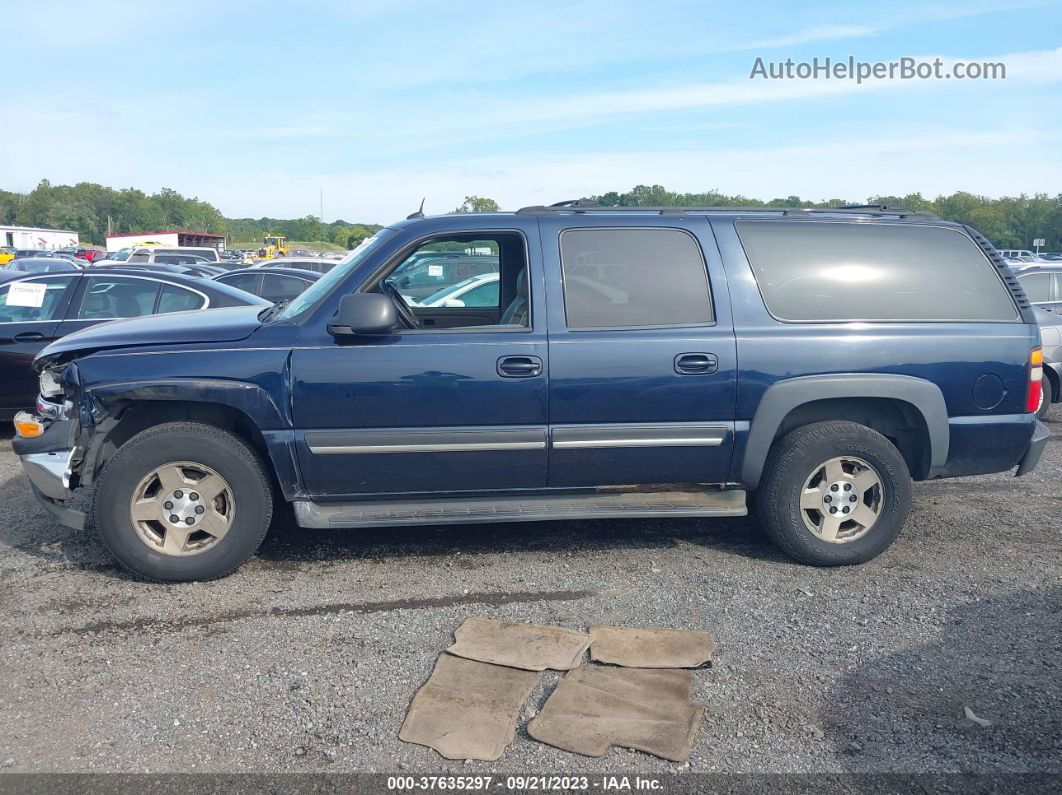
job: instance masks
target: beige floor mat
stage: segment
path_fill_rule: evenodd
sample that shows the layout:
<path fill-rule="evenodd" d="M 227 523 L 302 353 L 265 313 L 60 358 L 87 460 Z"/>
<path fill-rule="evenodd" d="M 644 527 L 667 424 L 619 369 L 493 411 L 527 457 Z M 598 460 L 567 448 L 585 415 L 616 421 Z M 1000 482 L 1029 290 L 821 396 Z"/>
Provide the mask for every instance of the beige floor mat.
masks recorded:
<path fill-rule="evenodd" d="M 413 698 L 399 735 L 402 740 L 431 747 L 447 759 L 498 760 L 513 738 L 520 710 L 540 677 L 537 673 L 470 660 L 443 653 L 438 659 L 432 675 Z"/>
<path fill-rule="evenodd" d="M 537 740 L 571 752 L 593 757 L 603 756 L 613 745 L 640 750 L 676 762 L 686 761 L 703 716 L 704 706 L 689 704 L 689 695 L 692 673 L 684 670 L 652 670 L 581 666 L 566 674 L 539 713 L 528 725 L 529 735 Z"/>
<path fill-rule="evenodd" d="M 446 650 L 451 654 L 479 661 L 539 672 L 545 669 L 567 670 L 578 666 L 590 642 L 590 635 L 559 627 L 515 623 L 473 616 L 464 621 L 455 633 L 455 643 Z"/>
<path fill-rule="evenodd" d="M 594 661 L 634 668 L 696 668 L 711 660 L 715 647 L 715 642 L 712 636 L 702 632 L 682 630 L 631 628 L 600 626 L 591 626 L 590 631 L 591 643 L 590 647 L 591 657 Z"/>

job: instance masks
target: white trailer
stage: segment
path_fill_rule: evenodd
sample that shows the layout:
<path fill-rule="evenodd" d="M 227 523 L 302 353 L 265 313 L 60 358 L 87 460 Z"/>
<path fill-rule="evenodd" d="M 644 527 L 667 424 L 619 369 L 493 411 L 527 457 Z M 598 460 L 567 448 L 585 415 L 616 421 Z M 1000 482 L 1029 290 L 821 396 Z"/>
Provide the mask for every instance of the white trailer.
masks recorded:
<path fill-rule="evenodd" d="M 15 249 L 26 249 L 50 251 L 66 247 L 77 247 L 79 243 L 79 236 L 77 232 L 66 230 L 60 230 L 19 226 L 0 226 L 0 245 Z"/>
<path fill-rule="evenodd" d="M 106 248 L 108 252 L 112 252 L 131 247 L 151 243 L 157 243 L 167 247 L 211 247 L 220 251 L 224 250 L 225 236 L 192 231 L 172 231 L 165 232 L 112 235 L 106 236 Z"/>

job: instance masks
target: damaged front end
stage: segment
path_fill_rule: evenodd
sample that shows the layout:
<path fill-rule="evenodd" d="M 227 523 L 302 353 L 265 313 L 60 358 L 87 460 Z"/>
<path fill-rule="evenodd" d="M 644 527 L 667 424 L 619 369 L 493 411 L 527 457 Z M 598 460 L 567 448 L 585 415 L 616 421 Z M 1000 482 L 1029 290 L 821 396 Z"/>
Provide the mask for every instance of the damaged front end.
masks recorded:
<path fill-rule="evenodd" d="M 107 426 L 108 416 L 96 402 L 81 390 L 77 363 L 73 361 L 40 363 L 40 390 L 34 413 L 20 412 L 15 419 L 16 436 L 13 441 L 14 451 L 19 457 L 38 502 L 63 525 L 77 529 L 85 529 L 86 514 L 67 505 L 76 490 L 91 479 L 81 477 L 86 459 L 96 454 L 101 434 L 101 425 Z"/>

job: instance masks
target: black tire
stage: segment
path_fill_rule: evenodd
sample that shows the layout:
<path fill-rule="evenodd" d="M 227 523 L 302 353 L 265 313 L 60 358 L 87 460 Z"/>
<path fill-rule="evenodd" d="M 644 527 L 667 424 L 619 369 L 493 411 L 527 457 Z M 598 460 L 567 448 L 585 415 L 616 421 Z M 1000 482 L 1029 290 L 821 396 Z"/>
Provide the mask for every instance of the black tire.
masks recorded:
<path fill-rule="evenodd" d="M 804 563 L 821 566 L 850 565 L 868 561 L 884 551 L 896 538 L 910 511 L 912 495 L 912 480 L 905 461 L 897 449 L 883 436 L 870 428 L 853 422 L 838 421 L 815 423 L 795 429 L 774 444 L 768 455 L 756 497 L 758 517 L 766 533 L 788 555 Z M 818 467 L 831 459 L 850 455 L 863 460 L 874 469 L 880 480 L 881 501 L 877 519 L 862 536 L 845 543 L 834 543 L 824 540 L 809 530 L 804 521 L 799 500 L 806 481 Z"/>
<path fill-rule="evenodd" d="M 1042 420 L 1050 413 L 1054 397 L 1054 390 L 1050 379 L 1046 374 L 1042 376 L 1041 385 L 1043 399 L 1040 407 L 1036 412 L 1037 418 Z"/>
<path fill-rule="evenodd" d="M 260 546 L 269 528 L 273 506 L 271 487 L 258 456 L 241 438 L 214 425 L 192 422 L 170 422 L 147 429 L 126 442 L 107 463 L 98 481 L 93 506 L 96 527 L 103 540 L 120 563 L 133 573 L 148 580 L 173 582 L 213 580 L 230 574 L 250 557 Z M 130 500 L 139 483 L 156 468 L 170 463 L 192 461 L 209 467 L 229 483 L 235 505 L 230 528 L 213 546 L 195 555 L 184 557 L 168 555 L 150 547 L 136 532 L 130 514 Z"/>

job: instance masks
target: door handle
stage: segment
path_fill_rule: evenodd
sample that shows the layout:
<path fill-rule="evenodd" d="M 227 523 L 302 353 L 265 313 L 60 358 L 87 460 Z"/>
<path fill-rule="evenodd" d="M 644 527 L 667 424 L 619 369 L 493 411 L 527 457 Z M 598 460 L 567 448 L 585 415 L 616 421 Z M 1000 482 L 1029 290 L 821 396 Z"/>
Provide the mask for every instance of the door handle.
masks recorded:
<path fill-rule="evenodd" d="M 497 371 L 500 376 L 513 378 L 518 377 L 522 378 L 538 376 L 542 371 L 542 360 L 536 356 L 506 356 L 499 359 L 497 363 Z"/>
<path fill-rule="evenodd" d="M 27 342 L 38 342 L 46 339 L 42 333 L 36 332 L 25 332 L 14 335 L 13 341 L 22 343 Z"/>
<path fill-rule="evenodd" d="M 674 371 L 679 374 L 708 374 L 715 373 L 718 368 L 718 359 L 714 354 L 708 353 L 693 352 L 677 354 L 674 359 Z"/>

